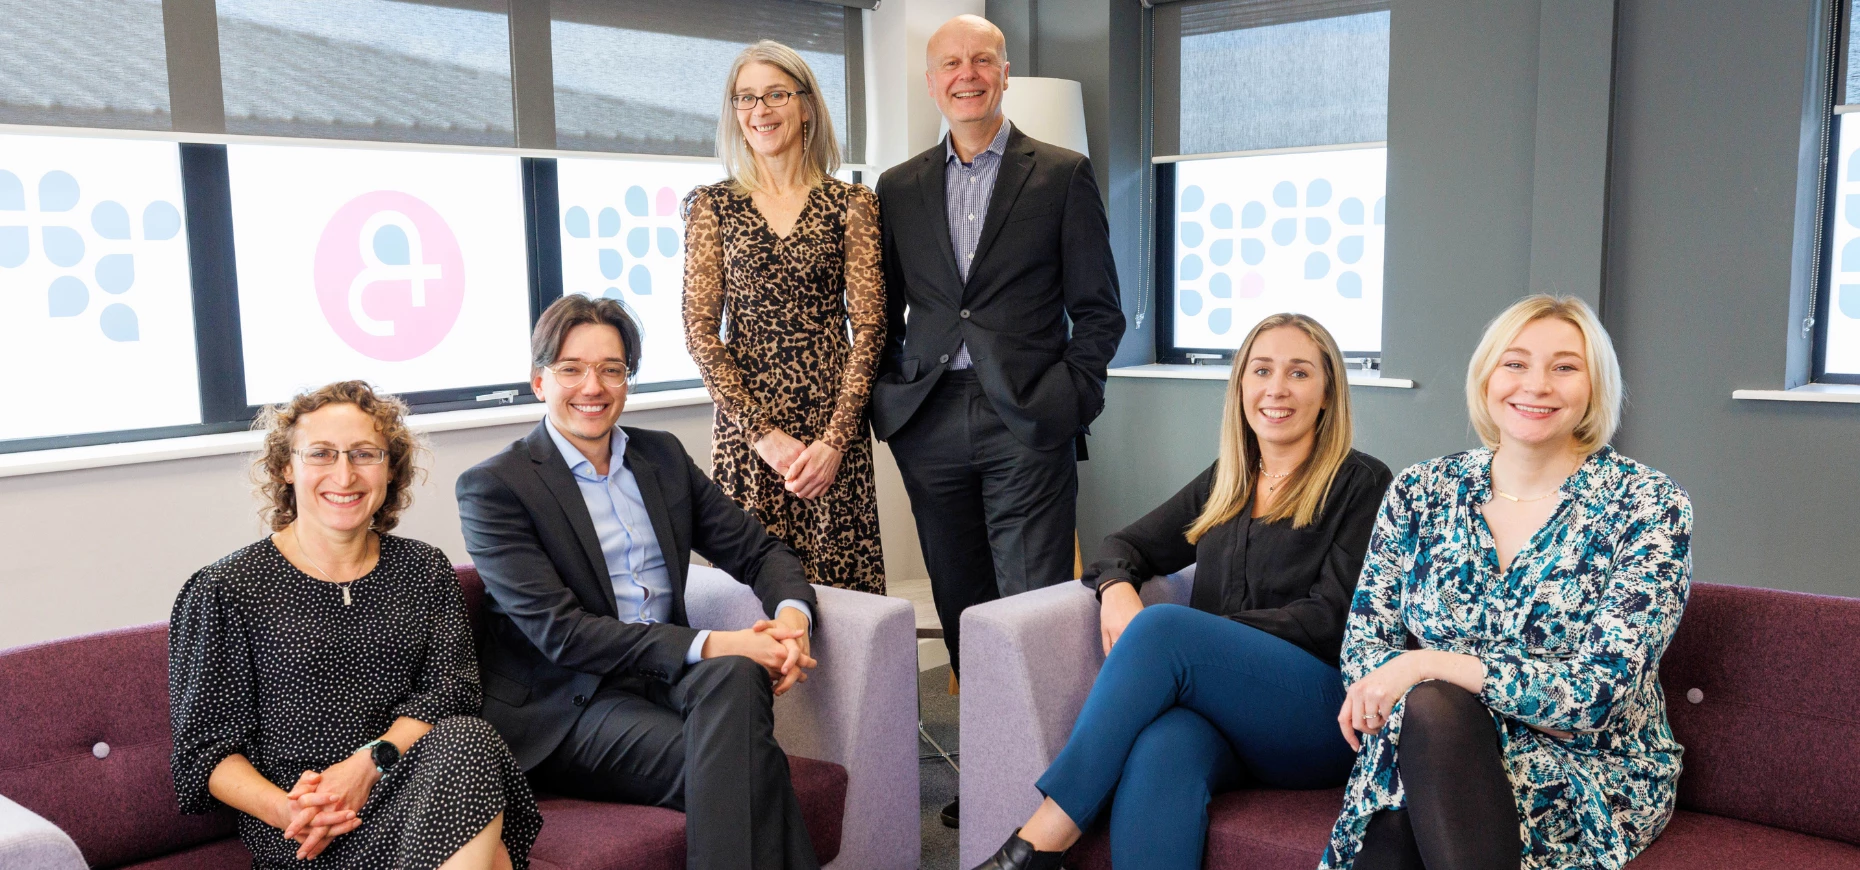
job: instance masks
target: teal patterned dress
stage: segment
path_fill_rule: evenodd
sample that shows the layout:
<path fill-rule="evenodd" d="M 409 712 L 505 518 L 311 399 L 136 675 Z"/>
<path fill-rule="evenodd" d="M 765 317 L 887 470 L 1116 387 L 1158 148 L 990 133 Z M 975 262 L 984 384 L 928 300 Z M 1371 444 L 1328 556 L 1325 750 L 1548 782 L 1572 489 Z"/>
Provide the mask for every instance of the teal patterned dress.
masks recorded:
<path fill-rule="evenodd" d="M 1415 465 L 1398 476 L 1381 507 L 1348 619 L 1341 664 L 1345 680 L 1353 683 L 1407 650 L 1410 635 L 1420 647 L 1474 655 L 1487 666 L 1481 699 L 1493 715 L 1519 809 L 1524 870 L 1618 870 L 1661 833 L 1673 810 L 1682 752 L 1668 725 L 1657 666 L 1681 618 L 1689 589 L 1692 510 L 1687 495 L 1665 475 L 1603 446 L 1563 483 L 1554 512 L 1502 573 L 1480 506 L 1491 500 L 1491 450 L 1474 450 Z M 1397 703 L 1384 731 L 1364 740 L 1321 869 L 1351 867 L 1373 813 L 1406 805 L 1398 768 L 1402 706 Z M 1572 732 L 1570 740 L 1556 739 L 1528 725 Z"/>

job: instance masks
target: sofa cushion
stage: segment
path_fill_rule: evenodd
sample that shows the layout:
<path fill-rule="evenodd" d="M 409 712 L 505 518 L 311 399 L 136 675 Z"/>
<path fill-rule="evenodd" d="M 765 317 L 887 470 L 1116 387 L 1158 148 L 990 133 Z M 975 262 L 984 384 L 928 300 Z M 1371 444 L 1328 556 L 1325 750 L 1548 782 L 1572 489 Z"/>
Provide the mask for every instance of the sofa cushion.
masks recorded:
<path fill-rule="evenodd" d="M 128 865 L 123 870 L 250 870 L 253 863 L 252 855 L 237 838 L 220 840 L 154 859 Z"/>
<path fill-rule="evenodd" d="M 1246 868 L 1250 870 L 1310 870 L 1317 865 L 1343 803 L 1343 789 L 1309 791 L 1246 789 L 1217 795 L 1209 805 L 1210 825 L 1204 866 L 1212 868 Z M 1079 870 L 1112 870 L 1107 830 L 1101 822 L 1069 852 L 1064 865 Z"/>
<path fill-rule="evenodd" d="M 532 852 L 532 861 L 537 870 L 679 870 L 686 866 L 685 815 L 672 810 L 643 806 L 600 803 L 566 798 L 544 797 L 540 802 L 545 824 Z M 847 783 L 846 769 L 838 764 L 790 756 L 791 776 L 818 859 L 824 864 L 838 855 Z"/>
<path fill-rule="evenodd" d="M 1694 584 L 1679 631 L 1662 661 L 1661 677 L 1674 736 L 1685 748 L 1678 808 L 1759 823 L 1860 844 L 1860 802 L 1852 791 L 1860 773 L 1860 666 L 1860 600 L 1712 584 Z"/>
<path fill-rule="evenodd" d="M 545 823 L 531 854 L 533 870 L 680 870 L 686 866 L 685 814 L 669 809 L 543 796 L 539 800 Z M 846 769 L 838 764 L 790 756 L 791 775 L 816 854 L 823 864 L 838 856 L 847 781 Z M 141 870 L 243 870 L 251 866 L 251 855 L 237 839 L 228 839 L 129 866 Z"/>
<path fill-rule="evenodd" d="M 172 748 L 167 689 L 167 629 L 165 624 L 113 631 L 16 649 L 0 654 L 0 710 L 5 710 L 5 727 L 0 728 L 0 792 L 69 833 L 93 868 L 110 868 L 231 836 L 232 818 L 228 811 L 199 817 L 181 815 L 173 788 L 169 760 Z"/>
<path fill-rule="evenodd" d="M 1860 870 L 1860 847 L 1749 822 L 1679 810 L 1660 837 L 1627 867 L 1631 870 L 1693 870 L 1707 867 L 1728 870 L 1800 870 L 1805 867 L 1820 870 Z"/>

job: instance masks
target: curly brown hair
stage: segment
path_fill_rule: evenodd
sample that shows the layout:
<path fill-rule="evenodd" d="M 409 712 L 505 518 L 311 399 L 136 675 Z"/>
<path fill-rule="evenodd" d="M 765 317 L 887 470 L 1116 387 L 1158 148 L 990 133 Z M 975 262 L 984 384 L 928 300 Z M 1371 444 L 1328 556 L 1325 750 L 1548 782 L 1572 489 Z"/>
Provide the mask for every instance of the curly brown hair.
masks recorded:
<path fill-rule="evenodd" d="M 352 404 L 372 418 L 386 442 L 389 477 L 386 497 L 372 519 L 372 529 L 385 534 L 398 524 L 399 515 L 412 504 L 412 488 L 425 473 L 415 462 L 416 455 L 426 449 L 423 440 L 407 426 L 408 406 L 396 396 L 379 394 L 365 381 L 351 379 L 300 393 L 289 401 L 263 408 L 252 427 L 265 432 L 262 451 L 255 457 L 252 473 L 261 504 L 260 515 L 273 531 L 282 531 L 299 516 L 294 488 L 284 475 L 291 465 L 293 443 L 298 421 L 307 414 L 333 404 Z"/>

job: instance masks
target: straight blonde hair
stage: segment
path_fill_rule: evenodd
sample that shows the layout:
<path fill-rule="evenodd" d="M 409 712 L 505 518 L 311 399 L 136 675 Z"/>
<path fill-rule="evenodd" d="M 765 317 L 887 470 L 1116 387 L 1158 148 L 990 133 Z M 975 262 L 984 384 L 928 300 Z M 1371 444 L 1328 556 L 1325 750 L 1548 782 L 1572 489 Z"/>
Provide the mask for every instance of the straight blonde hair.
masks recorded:
<path fill-rule="evenodd" d="M 829 113 L 817 79 L 804 59 L 790 47 L 766 38 L 743 49 L 735 59 L 726 78 L 716 138 L 717 154 L 734 186 L 744 193 L 752 193 L 762 188 L 753 153 L 746 141 L 736 118 L 737 112 L 731 104 L 737 79 L 742 69 L 753 62 L 774 67 L 792 79 L 802 93 L 798 95 L 810 116 L 804 123 L 804 180 L 809 188 L 816 186 L 840 168 L 840 150 Z"/>
<path fill-rule="evenodd" d="M 1250 509 L 1257 483 L 1257 471 L 1261 458 L 1258 437 L 1246 419 L 1242 384 L 1253 347 L 1260 335 L 1275 328 L 1288 327 L 1298 328 L 1320 348 L 1325 376 L 1325 400 L 1316 422 L 1314 451 L 1286 480 L 1284 490 L 1260 520 L 1270 522 L 1290 519 L 1294 529 L 1309 526 L 1322 514 L 1334 478 L 1351 452 L 1353 431 L 1347 375 L 1337 343 L 1325 327 L 1307 315 L 1282 312 L 1266 317 L 1250 331 L 1234 357 L 1225 401 L 1215 479 L 1203 511 L 1185 532 L 1188 542 L 1195 543 L 1210 530 Z"/>
<path fill-rule="evenodd" d="M 1549 317 L 1572 324 L 1582 335 L 1590 389 L 1589 405 L 1574 431 L 1578 447 L 1585 456 L 1611 441 L 1617 429 L 1624 401 L 1624 386 L 1618 359 L 1607 331 L 1591 308 L 1578 297 L 1537 294 L 1520 299 L 1490 322 L 1468 365 L 1466 395 L 1471 423 L 1486 448 L 1499 446 L 1500 430 L 1486 407 L 1486 388 L 1504 353 L 1529 324 Z"/>

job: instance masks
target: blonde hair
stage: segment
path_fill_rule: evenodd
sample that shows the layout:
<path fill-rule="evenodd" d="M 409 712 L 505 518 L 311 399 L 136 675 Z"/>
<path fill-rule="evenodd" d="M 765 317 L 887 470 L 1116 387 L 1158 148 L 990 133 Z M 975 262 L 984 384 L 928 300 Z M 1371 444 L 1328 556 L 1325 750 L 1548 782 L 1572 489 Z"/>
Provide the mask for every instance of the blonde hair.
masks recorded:
<path fill-rule="evenodd" d="M 1265 318 L 1251 330 L 1235 355 L 1225 401 L 1214 484 L 1202 512 L 1185 532 L 1189 542 L 1194 543 L 1210 530 L 1238 516 L 1253 500 L 1260 457 L 1259 439 L 1246 419 L 1242 382 L 1254 344 L 1267 331 L 1287 326 L 1299 329 L 1320 349 L 1326 382 L 1324 404 L 1317 419 L 1312 455 L 1287 477 L 1283 491 L 1260 519 L 1269 523 L 1290 518 L 1295 529 L 1311 525 L 1323 512 L 1333 480 L 1351 451 L 1353 430 L 1346 370 L 1337 343 L 1325 327 L 1307 315 L 1282 312 Z"/>
<path fill-rule="evenodd" d="M 1617 429 L 1625 396 L 1619 363 L 1609 335 L 1591 308 L 1577 297 L 1536 294 L 1520 299 L 1490 322 L 1469 363 L 1466 384 L 1467 405 L 1473 428 L 1487 448 L 1497 448 L 1500 437 L 1499 429 L 1486 406 L 1486 388 L 1504 353 L 1529 324 L 1550 317 L 1573 325 L 1582 336 L 1590 389 L 1589 405 L 1573 432 L 1582 454 L 1592 453 L 1610 441 Z"/>
<path fill-rule="evenodd" d="M 743 135 L 731 102 L 741 70 L 750 63 L 761 63 L 774 67 L 794 81 L 801 92 L 798 96 L 809 116 L 804 123 L 803 157 L 805 182 L 811 189 L 840 168 L 840 151 L 825 100 L 815 75 L 802 57 L 787 45 L 765 39 L 746 47 L 736 57 L 726 78 L 716 140 L 717 154 L 734 186 L 744 193 L 756 192 L 761 186 L 753 153 Z"/>

